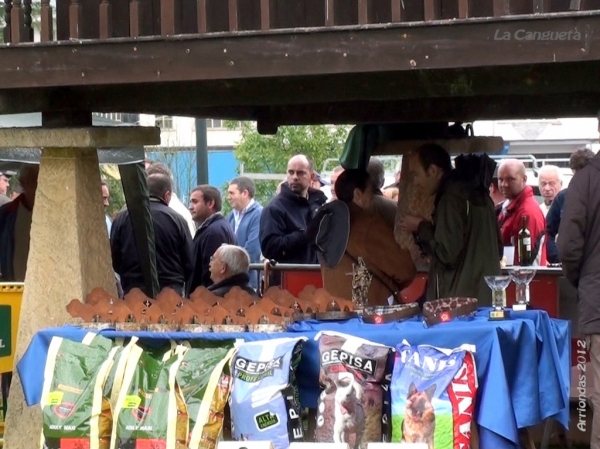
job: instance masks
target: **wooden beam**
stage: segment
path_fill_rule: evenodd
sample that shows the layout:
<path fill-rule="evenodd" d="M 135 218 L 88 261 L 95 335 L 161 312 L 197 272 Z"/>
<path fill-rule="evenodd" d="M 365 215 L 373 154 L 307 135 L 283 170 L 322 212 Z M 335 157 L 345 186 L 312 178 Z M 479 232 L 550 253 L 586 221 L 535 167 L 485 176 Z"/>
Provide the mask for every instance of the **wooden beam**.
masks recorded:
<path fill-rule="evenodd" d="M 113 37 L 112 6 L 109 0 L 102 0 L 102 1 L 99 7 L 99 27 L 100 39 L 108 39 Z"/>
<path fill-rule="evenodd" d="M 197 15 L 198 33 L 203 34 L 207 33 L 207 0 L 197 0 Z"/>
<path fill-rule="evenodd" d="M 83 25 L 83 9 L 81 5 L 78 0 L 71 0 L 69 11 L 69 22 L 70 38 L 75 39 L 79 39 L 81 36 L 81 28 Z"/>
<path fill-rule="evenodd" d="M 178 26 L 181 23 L 177 16 L 176 7 L 179 0 L 160 0 L 160 8 L 161 30 L 161 34 L 165 36 L 178 34 L 180 30 Z"/>
<path fill-rule="evenodd" d="M 548 4 L 547 0 L 532 0 L 533 2 L 533 13 L 536 14 L 540 14 L 547 13 L 549 8 L 548 9 Z"/>
<path fill-rule="evenodd" d="M 510 15 L 511 11 L 510 4 L 512 0 L 493 0 L 493 11 L 494 17 L 500 17 L 506 15 Z"/>
<path fill-rule="evenodd" d="M 470 0 L 458 0 L 458 15 L 460 19 L 465 19 L 470 17 Z"/>
<path fill-rule="evenodd" d="M 229 31 L 232 32 L 238 31 L 238 0 L 228 0 L 229 27 Z"/>
<path fill-rule="evenodd" d="M 335 25 L 335 0 L 326 0 L 325 22 L 325 26 L 327 27 L 331 27 Z"/>
<path fill-rule="evenodd" d="M 11 12 L 11 22 L 10 26 L 11 32 L 11 44 L 19 43 L 23 41 L 23 25 L 24 19 L 23 12 L 21 4 L 21 0 L 13 0 Z"/>
<path fill-rule="evenodd" d="M 367 28 L 357 32 L 355 28 L 340 28 L 318 33 L 278 33 L 266 36 L 256 33 L 247 33 L 243 35 L 215 37 L 180 36 L 176 40 L 146 39 L 133 46 L 128 39 L 112 39 L 110 43 L 101 41 L 65 42 L 55 46 L 15 46 L 2 54 L 3 88 L 16 88 L 72 86 L 245 79 L 348 74 L 354 76 L 365 73 L 417 71 L 425 78 L 430 70 L 492 66 L 497 71 L 506 66 L 567 63 L 600 60 L 600 24 L 595 14 L 583 14 L 577 17 L 516 19 L 501 23 L 482 21 L 471 23 L 451 21 L 452 26 L 433 26 L 411 27 L 406 38 L 397 39 L 403 28 Z M 497 40 L 505 33 L 511 36 L 524 29 L 535 32 L 571 33 L 571 39 L 549 41 Z M 470 91 L 470 85 L 458 83 L 452 89 Z M 452 46 L 440 46 L 440 34 L 443 30 L 443 40 L 453 42 Z M 588 30 L 584 36 L 573 34 L 576 29 Z M 188 53 L 202 55 L 202 59 L 185 57 Z M 305 48 L 318 48 L 319 52 L 307 52 Z M 231 65 L 231 53 L 236 55 L 235 65 Z M 37 70 L 43 60 L 45 71 Z M 586 51 L 581 51 L 584 39 Z"/>
<path fill-rule="evenodd" d="M 142 21 L 141 23 L 142 12 L 141 10 L 142 6 L 139 0 L 131 0 L 129 5 L 130 13 L 130 37 L 138 37 L 141 35 Z"/>
<path fill-rule="evenodd" d="M 402 9 L 403 1 L 401 0 L 390 0 L 391 2 L 391 8 L 392 22 L 401 22 L 403 19 Z"/>
<path fill-rule="evenodd" d="M 369 13 L 368 15 L 369 9 L 369 0 L 359 0 L 357 1 L 358 11 L 358 21 L 359 25 L 365 25 L 369 23 Z"/>
<path fill-rule="evenodd" d="M 40 31 L 40 38 L 41 42 L 46 42 L 54 40 L 53 23 L 53 18 L 52 7 L 50 4 L 50 0 L 42 0 L 41 4 Z"/>
<path fill-rule="evenodd" d="M 440 20 L 442 17 L 441 0 L 423 0 L 424 8 L 424 20 L 427 21 Z"/>
<path fill-rule="evenodd" d="M 260 9 L 261 29 L 264 30 L 268 30 L 271 28 L 270 17 L 270 0 L 260 0 Z"/>
<path fill-rule="evenodd" d="M 584 5 L 582 4 L 586 1 L 584 0 L 570 0 L 570 3 L 569 10 L 574 11 L 579 11 L 583 9 L 584 9 Z"/>

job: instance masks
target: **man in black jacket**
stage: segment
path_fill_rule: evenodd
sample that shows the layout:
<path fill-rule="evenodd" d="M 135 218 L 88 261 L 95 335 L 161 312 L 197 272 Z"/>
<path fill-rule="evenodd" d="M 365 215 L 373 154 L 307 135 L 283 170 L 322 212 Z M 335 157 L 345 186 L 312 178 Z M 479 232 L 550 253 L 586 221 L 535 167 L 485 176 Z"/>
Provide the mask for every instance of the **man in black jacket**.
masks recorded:
<path fill-rule="evenodd" d="M 207 289 L 217 296 L 224 297 L 233 287 L 238 287 L 245 291 L 251 295 L 256 295 L 255 291 L 249 284 L 249 272 L 250 257 L 245 249 L 236 245 L 223 244 L 214 254 L 210 259 L 210 276 L 214 284 Z"/>
<path fill-rule="evenodd" d="M 210 259 L 220 246 L 224 244 L 237 244 L 234 232 L 226 218 L 221 214 L 222 200 L 219 190 L 209 185 L 201 185 L 194 188 L 190 196 L 190 210 L 193 220 L 199 225 L 193 240 L 194 244 L 194 269 L 188 287 L 188 296 L 199 286 L 208 287 L 213 284 L 209 267 Z"/>
<path fill-rule="evenodd" d="M 155 241 L 157 272 L 160 289 L 169 287 L 175 290 L 178 294 L 183 295 L 185 282 L 190 277 L 192 272 L 191 239 L 186 222 L 180 215 L 168 206 L 172 188 L 171 178 L 163 174 L 150 174 L 147 179 L 150 201 L 150 212 L 153 222 Z M 124 210 L 118 215 L 113 223 L 111 231 L 111 249 L 114 271 L 120 275 L 124 294 L 137 287 L 143 289 L 145 285 L 128 210 Z"/>
<path fill-rule="evenodd" d="M 328 200 L 322 191 L 310 187 L 314 174 L 313 165 L 305 155 L 296 155 L 289 160 L 287 171 L 287 182 L 281 186 L 281 193 L 273 198 L 269 204 L 264 208 L 261 216 L 259 237 L 263 256 L 281 263 L 314 264 L 318 263 L 316 252 L 311 245 L 306 230 L 317 209 Z"/>

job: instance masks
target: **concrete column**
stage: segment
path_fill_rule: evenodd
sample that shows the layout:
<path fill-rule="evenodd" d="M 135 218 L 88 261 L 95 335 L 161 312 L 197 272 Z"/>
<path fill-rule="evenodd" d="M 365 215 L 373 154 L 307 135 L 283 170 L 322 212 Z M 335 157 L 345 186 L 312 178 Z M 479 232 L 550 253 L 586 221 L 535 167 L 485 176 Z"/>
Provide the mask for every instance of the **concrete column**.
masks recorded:
<path fill-rule="evenodd" d="M 111 264 L 110 248 L 101 198 L 100 175 L 96 148 L 160 143 L 160 134 L 158 128 L 112 128 L 46 129 L 20 129 L 0 130 L 0 140 L 3 146 L 43 148 L 30 236 L 31 241 L 15 358 L 15 364 L 21 358 L 35 333 L 41 329 L 66 324 L 70 319 L 65 307 L 74 298 L 84 299 L 93 288 L 101 287 L 112 293 L 116 293 L 114 276 Z M 19 377 L 15 369 L 9 397 L 4 446 L 11 449 L 29 449 L 38 447 L 41 428 L 41 411 L 39 406 L 26 407 Z M 45 361 L 40 360 L 39 371 L 41 376 Z"/>

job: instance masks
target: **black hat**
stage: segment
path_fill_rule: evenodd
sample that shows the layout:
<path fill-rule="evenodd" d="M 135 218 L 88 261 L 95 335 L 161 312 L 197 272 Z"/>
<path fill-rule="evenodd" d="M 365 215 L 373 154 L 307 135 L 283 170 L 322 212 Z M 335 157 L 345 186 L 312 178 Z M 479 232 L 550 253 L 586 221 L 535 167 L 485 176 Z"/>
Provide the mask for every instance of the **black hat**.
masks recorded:
<path fill-rule="evenodd" d="M 335 268 L 340 262 L 346 250 L 348 242 L 350 227 L 350 215 L 348 207 L 345 203 L 339 200 L 335 200 L 326 204 L 319 209 L 311 222 L 308 230 L 308 234 L 312 244 L 316 247 L 318 254 L 319 262 L 329 268 Z"/>

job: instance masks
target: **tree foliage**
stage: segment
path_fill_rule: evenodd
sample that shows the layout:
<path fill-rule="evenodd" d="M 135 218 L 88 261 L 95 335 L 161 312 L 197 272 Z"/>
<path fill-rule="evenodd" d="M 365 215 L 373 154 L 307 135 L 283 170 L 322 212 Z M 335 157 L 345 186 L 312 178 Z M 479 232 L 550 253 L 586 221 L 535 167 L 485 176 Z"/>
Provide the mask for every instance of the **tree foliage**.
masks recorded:
<path fill-rule="evenodd" d="M 263 135 L 259 134 L 253 122 L 244 122 L 240 123 L 233 122 L 226 125 L 231 129 L 241 127 L 242 137 L 235 150 L 235 156 L 238 162 L 244 166 L 244 171 L 248 173 L 277 174 L 286 174 L 288 159 L 297 154 L 305 154 L 314 161 L 316 171 L 320 171 L 326 159 L 331 158 L 338 158 L 342 155 L 343 146 L 348 134 L 348 128 L 344 126 L 335 127 L 324 125 L 300 126 L 281 126 L 276 135 Z M 264 205 L 275 195 L 278 181 L 256 181 L 256 199 Z"/>

